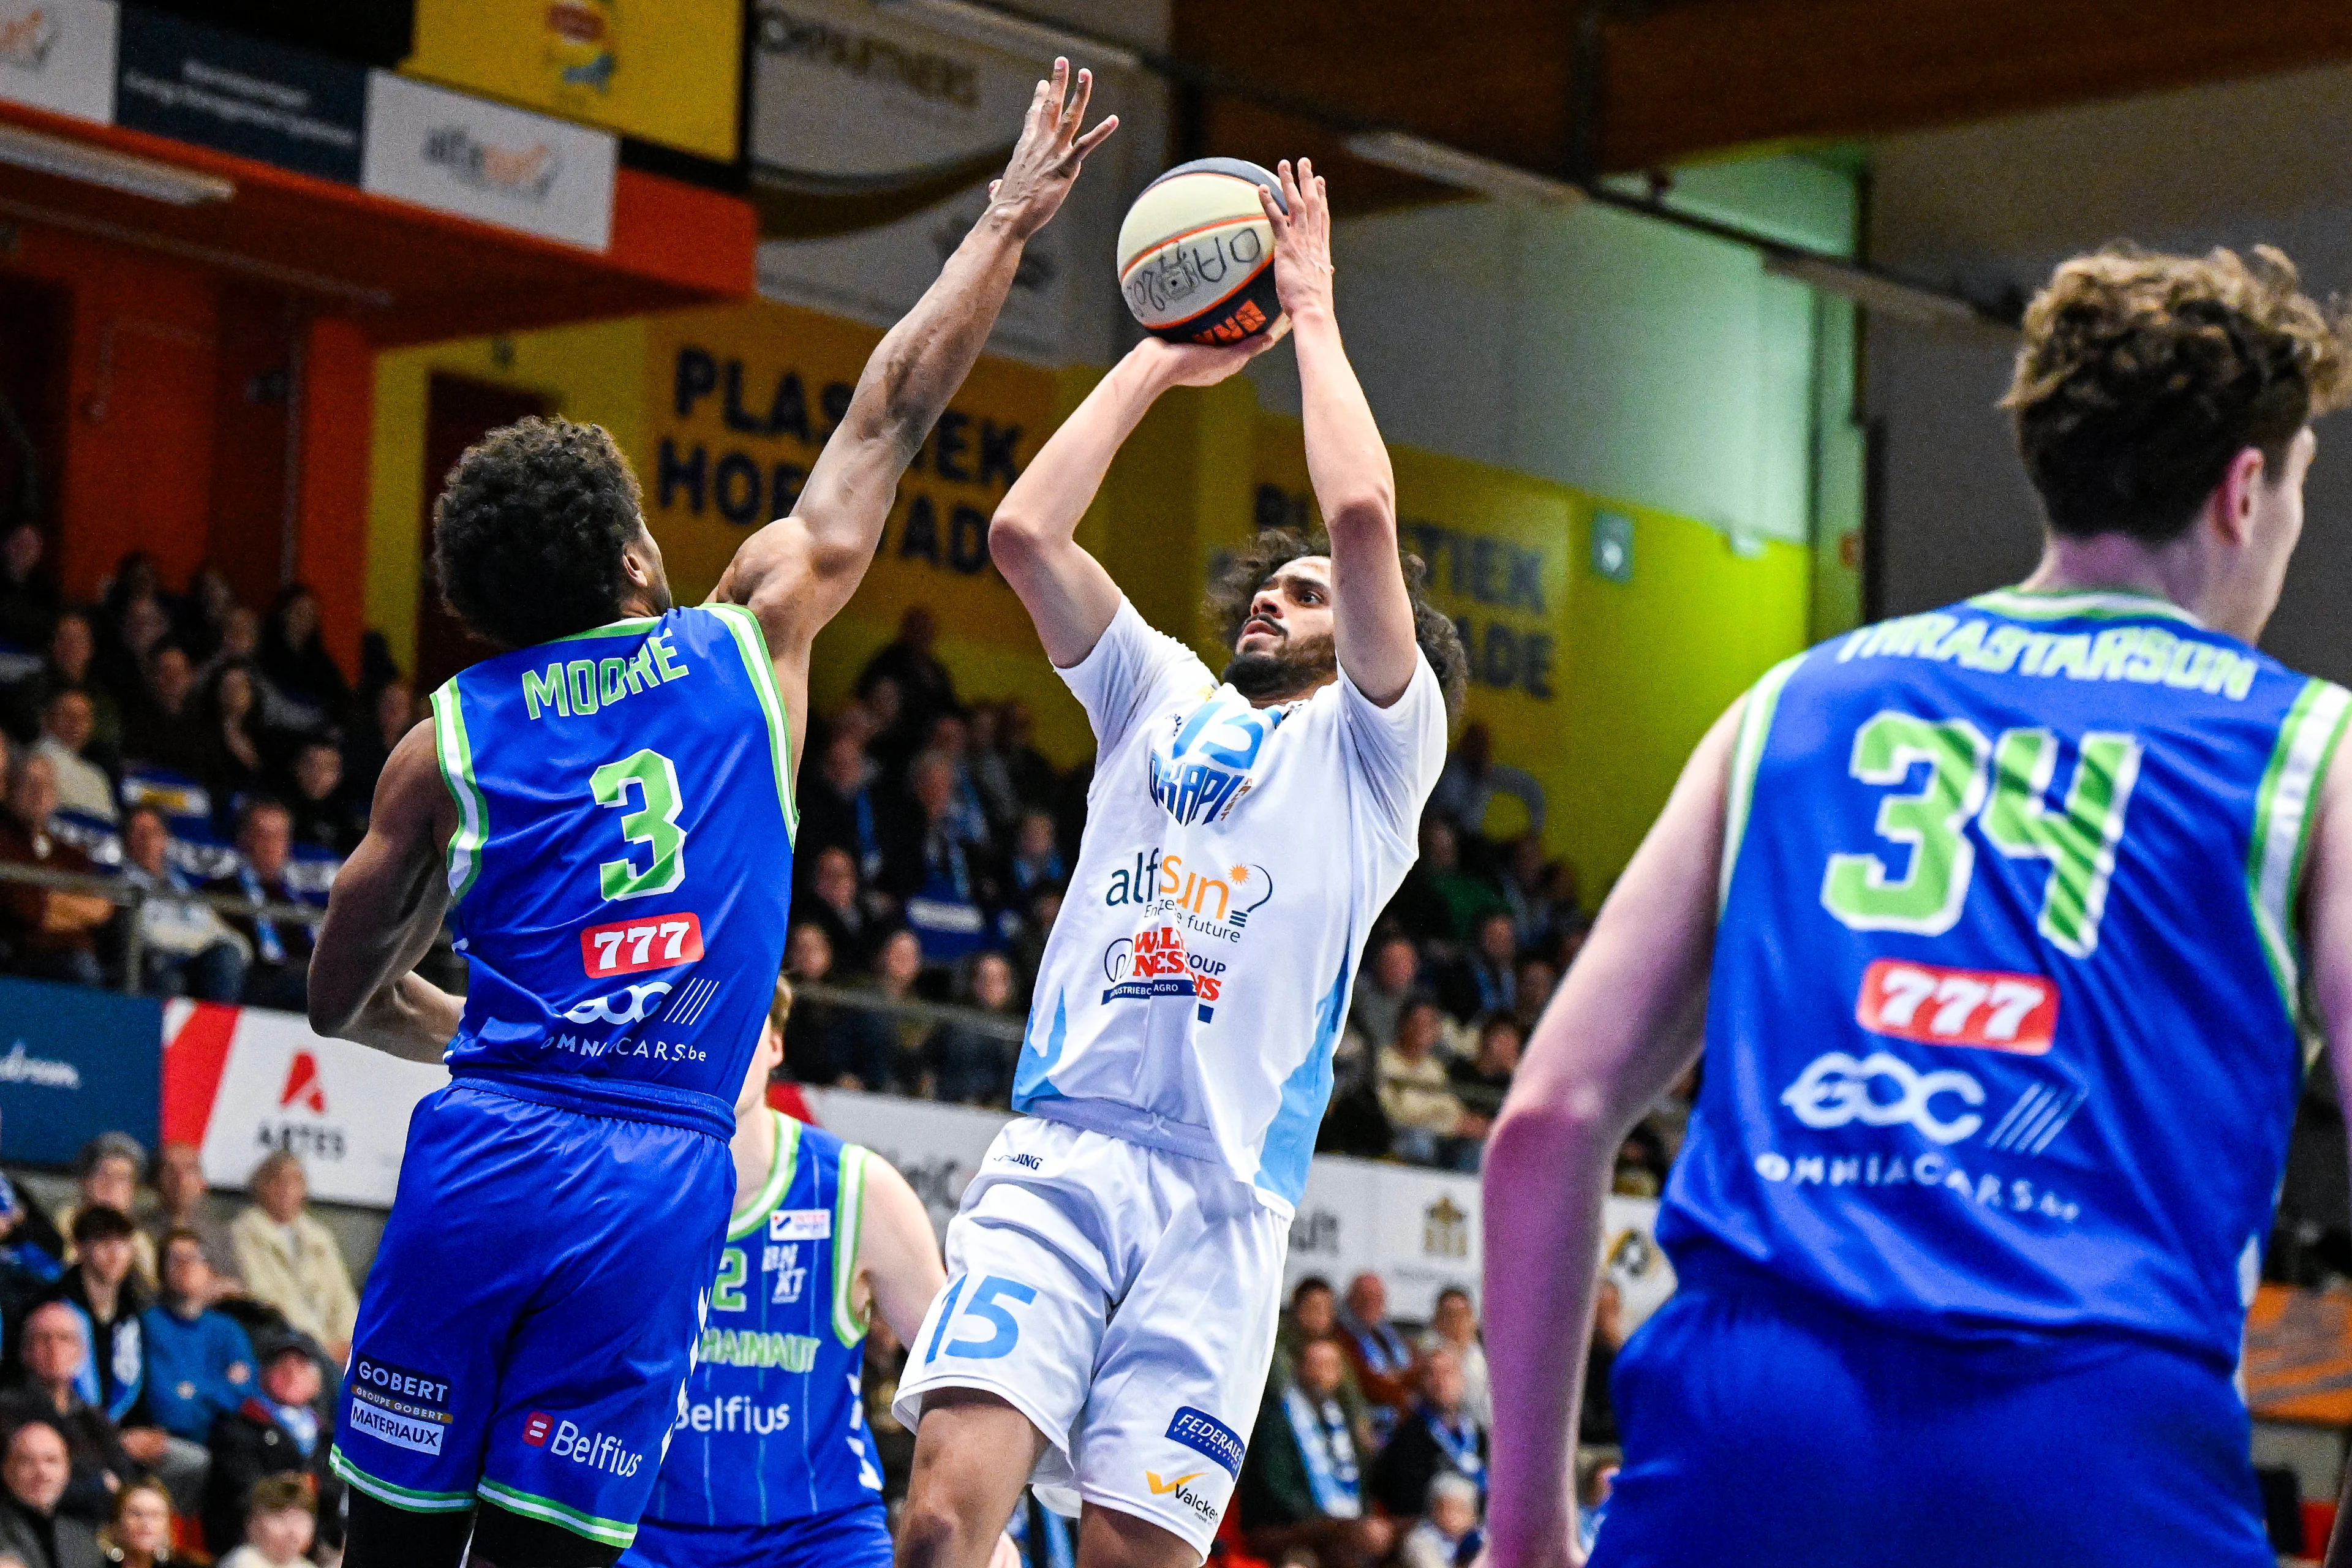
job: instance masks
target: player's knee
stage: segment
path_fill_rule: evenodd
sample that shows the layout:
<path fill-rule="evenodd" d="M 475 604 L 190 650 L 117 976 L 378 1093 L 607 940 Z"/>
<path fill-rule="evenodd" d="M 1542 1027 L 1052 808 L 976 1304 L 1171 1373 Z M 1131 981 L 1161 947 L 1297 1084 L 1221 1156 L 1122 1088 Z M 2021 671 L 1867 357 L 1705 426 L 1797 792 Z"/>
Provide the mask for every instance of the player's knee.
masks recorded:
<path fill-rule="evenodd" d="M 974 1543 L 995 1532 L 984 1530 L 968 1499 L 958 1499 L 934 1492 L 910 1496 L 903 1510 L 897 1546 L 897 1568 L 945 1568 L 986 1559 L 973 1557 Z"/>
<path fill-rule="evenodd" d="M 478 1512 L 468 1561 L 477 1568 L 611 1568 L 625 1549 L 593 1541 L 566 1528 L 519 1515 L 495 1504 L 484 1504 Z"/>

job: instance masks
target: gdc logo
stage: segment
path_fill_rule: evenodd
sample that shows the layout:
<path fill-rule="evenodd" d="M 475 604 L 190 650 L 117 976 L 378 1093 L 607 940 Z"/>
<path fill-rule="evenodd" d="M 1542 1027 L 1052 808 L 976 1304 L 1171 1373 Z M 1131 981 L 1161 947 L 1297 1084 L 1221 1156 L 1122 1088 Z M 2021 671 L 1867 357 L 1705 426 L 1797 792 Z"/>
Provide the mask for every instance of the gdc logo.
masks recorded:
<path fill-rule="evenodd" d="M 1980 1084 L 1969 1074 L 1950 1068 L 1921 1073 L 1894 1055 L 1878 1051 L 1860 1059 L 1835 1050 L 1815 1058 L 1780 1098 L 1801 1122 L 1812 1128 L 1829 1131 L 1858 1121 L 1874 1128 L 1908 1124 L 1937 1143 L 1948 1145 L 1968 1138 L 1982 1125 L 1982 1116 L 1969 1110 L 1948 1119 L 1937 1114 L 1934 1102 L 1940 1097 L 1952 1095 L 1967 1106 L 1981 1105 L 1987 1097 Z M 1893 1098 L 1882 1099 L 1874 1086 L 1882 1081 L 1892 1090 Z"/>

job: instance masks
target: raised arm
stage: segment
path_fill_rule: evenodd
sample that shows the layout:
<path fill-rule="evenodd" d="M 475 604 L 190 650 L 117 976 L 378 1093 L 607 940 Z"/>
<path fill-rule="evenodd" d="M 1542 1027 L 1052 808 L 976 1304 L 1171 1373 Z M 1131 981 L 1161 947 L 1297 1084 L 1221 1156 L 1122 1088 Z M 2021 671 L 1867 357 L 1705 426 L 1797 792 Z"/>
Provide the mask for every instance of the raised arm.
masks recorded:
<path fill-rule="evenodd" d="M 1727 766 L 1739 706 L 1734 705 L 1698 745 L 1667 804 L 1602 910 L 1584 950 L 1541 1017 L 1487 1146 L 1484 1165 L 1486 1333 L 1495 1405 L 1489 1538 L 1492 1568 L 1555 1568 L 1576 1562 L 1573 1490 L 1575 1431 L 1603 1238 L 1603 1209 L 1616 1150 L 1643 1111 L 1697 1056 L 1714 927 Z"/>
<path fill-rule="evenodd" d="M 714 600 L 747 605 L 758 616 L 788 698 L 805 691 L 809 650 L 817 633 L 848 602 L 871 563 L 899 480 L 942 410 L 982 352 L 1013 283 L 1026 241 L 1055 214 L 1088 153 L 1117 128 L 1115 116 L 1079 134 L 1093 79 L 1081 70 L 1072 91 L 1067 60 L 1056 60 L 1051 81 L 1040 81 L 1006 173 L 992 185 L 990 205 L 921 299 L 882 341 L 866 364 L 845 416 L 817 458 L 793 514 L 771 523 L 742 543 L 714 592 Z M 804 723 L 803 703 L 794 701 L 791 714 L 796 763 Z"/>
<path fill-rule="evenodd" d="M 1086 658 L 1117 614 L 1122 595 L 1103 567 L 1076 542 L 1075 533 L 1118 452 L 1163 391 L 1177 385 L 1206 386 L 1223 380 L 1282 336 L 1281 327 L 1229 347 L 1179 345 L 1148 336 L 1129 352 L 1054 434 L 1007 492 L 992 521 L 989 539 L 992 560 L 1028 609 L 1051 662 L 1066 669 Z"/>
<path fill-rule="evenodd" d="M 1413 614 L 1400 563 L 1393 470 L 1368 402 L 1344 351 L 1334 310 L 1329 212 L 1324 181 L 1303 158 L 1295 174 L 1287 160 L 1277 166 L 1284 204 L 1261 187 L 1260 201 L 1274 229 L 1277 289 L 1296 341 L 1308 475 L 1331 542 L 1336 652 L 1339 665 L 1360 691 L 1382 708 L 1401 698 L 1414 674 L 1417 654 Z"/>
<path fill-rule="evenodd" d="M 433 725 L 418 724 L 397 744 L 378 782 L 366 836 L 335 879 L 327 916 L 316 942 L 310 969 L 308 1000 L 310 1025 L 320 1035 L 341 1037 L 411 1059 L 437 1062 L 457 1026 L 464 1004 L 412 973 L 430 948 L 449 901 L 443 857 L 457 823 L 454 804 L 442 782 Z"/>

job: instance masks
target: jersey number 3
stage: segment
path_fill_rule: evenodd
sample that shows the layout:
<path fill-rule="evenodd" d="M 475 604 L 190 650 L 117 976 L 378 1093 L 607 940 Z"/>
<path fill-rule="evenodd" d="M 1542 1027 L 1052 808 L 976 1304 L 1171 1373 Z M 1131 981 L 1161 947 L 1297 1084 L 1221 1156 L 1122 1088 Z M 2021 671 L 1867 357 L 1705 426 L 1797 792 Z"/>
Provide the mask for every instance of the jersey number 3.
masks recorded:
<path fill-rule="evenodd" d="M 1959 918 L 1974 874 L 1976 847 L 1966 829 L 1976 820 L 1987 842 L 2006 857 L 2051 862 L 2037 928 L 2059 951 L 2081 959 L 2094 952 L 2129 798 L 2137 778 L 2142 748 L 2129 734 L 2094 731 L 2082 736 L 2076 770 L 2062 808 L 2053 810 L 2047 801 L 2061 746 L 2049 729 L 2010 729 L 1989 745 L 1980 731 L 1963 720 L 1934 721 L 1883 710 L 1856 731 L 1848 772 L 1870 785 L 1900 786 L 1920 763 L 1929 768 L 1923 787 L 1883 798 L 1874 822 L 1877 836 L 1909 848 L 1908 866 L 1899 879 L 1875 853 L 1837 853 L 1830 857 L 1821 897 L 1826 910 L 1848 928 L 1940 935 Z"/>
<path fill-rule="evenodd" d="M 620 828 L 627 844 L 645 847 L 651 851 L 649 862 L 640 870 L 633 857 L 603 862 L 598 868 L 602 898 L 609 901 L 667 893 L 680 886 L 684 876 L 683 848 L 687 835 L 676 823 L 683 808 L 676 769 L 670 758 L 651 750 L 642 750 L 595 768 L 591 782 L 593 798 L 600 806 L 623 809 Z M 643 809 L 628 811 L 630 785 L 636 786 Z"/>

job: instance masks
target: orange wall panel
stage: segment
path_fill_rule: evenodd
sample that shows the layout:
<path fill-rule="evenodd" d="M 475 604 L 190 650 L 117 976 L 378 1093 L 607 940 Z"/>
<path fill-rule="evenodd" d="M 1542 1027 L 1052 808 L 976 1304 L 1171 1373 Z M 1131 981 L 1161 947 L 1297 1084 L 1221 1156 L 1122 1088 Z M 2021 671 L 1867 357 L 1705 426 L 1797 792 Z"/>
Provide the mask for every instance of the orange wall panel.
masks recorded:
<path fill-rule="evenodd" d="M 318 594 L 326 644 L 349 675 L 356 676 L 363 626 L 373 426 L 373 348 L 364 332 L 350 321 L 323 317 L 310 321 L 299 385 L 300 472 L 298 489 L 296 576 Z"/>

